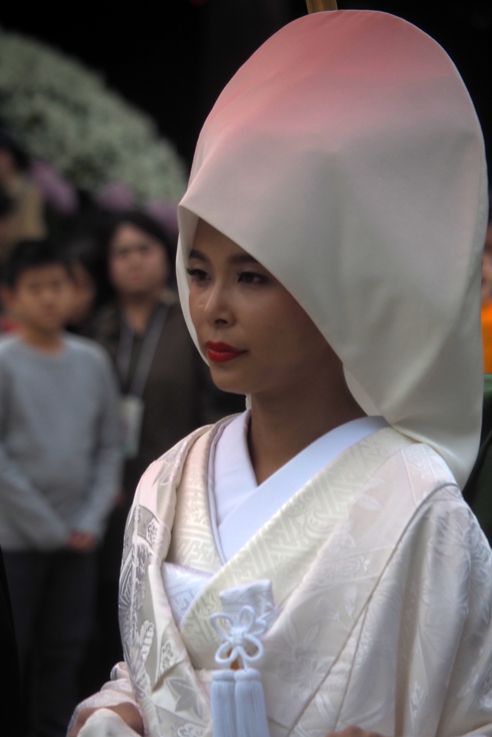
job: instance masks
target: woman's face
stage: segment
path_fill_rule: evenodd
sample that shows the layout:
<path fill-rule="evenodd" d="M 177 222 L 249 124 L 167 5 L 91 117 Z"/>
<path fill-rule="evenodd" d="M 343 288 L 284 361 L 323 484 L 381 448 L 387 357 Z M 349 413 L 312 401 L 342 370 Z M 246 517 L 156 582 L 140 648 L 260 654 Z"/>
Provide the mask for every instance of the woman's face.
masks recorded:
<path fill-rule="evenodd" d="M 188 259 L 188 269 L 190 290 L 189 301 L 191 316 L 203 354 L 207 356 L 213 380 L 219 388 L 229 392 L 253 395 L 279 394 L 293 389 L 300 382 L 305 383 L 322 367 L 335 365 L 341 371 L 338 359 L 312 321 L 291 295 L 266 269 L 234 242 L 204 221 L 199 221 L 194 243 Z"/>
<path fill-rule="evenodd" d="M 169 276 L 169 265 L 165 247 L 155 238 L 131 224 L 120 224 L 114 235 L 110 245 L 109 266 L 110 278 L 114 287 L 121 295 L 130 297 L 143 296 L 157 292 L 165 286 Z"/>

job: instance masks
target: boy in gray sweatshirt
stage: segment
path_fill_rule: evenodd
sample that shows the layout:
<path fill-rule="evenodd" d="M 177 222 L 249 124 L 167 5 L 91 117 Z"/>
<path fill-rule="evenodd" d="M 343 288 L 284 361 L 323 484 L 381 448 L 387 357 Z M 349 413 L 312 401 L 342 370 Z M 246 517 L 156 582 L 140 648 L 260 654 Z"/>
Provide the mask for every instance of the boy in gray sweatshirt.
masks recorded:
<path fill-rule="evenodd" d="M 121 450 L 117 392 L 109 362 L 102 350 L 91 341 L 66 335 L 63 330 L 71 299 L 71 276 L 63 256 L 47 241 L 23 241 L 14 248 L 4 268 L 4 300 L 20 327 L 15 336 L 0 340 L 0 537 L 10 589 L 20 657 L 27 735 L 49 737 L 63 737 L 77 694 L 78 670 L 91 632 L 96 578 L 96 547 L 118 490 Z"/>

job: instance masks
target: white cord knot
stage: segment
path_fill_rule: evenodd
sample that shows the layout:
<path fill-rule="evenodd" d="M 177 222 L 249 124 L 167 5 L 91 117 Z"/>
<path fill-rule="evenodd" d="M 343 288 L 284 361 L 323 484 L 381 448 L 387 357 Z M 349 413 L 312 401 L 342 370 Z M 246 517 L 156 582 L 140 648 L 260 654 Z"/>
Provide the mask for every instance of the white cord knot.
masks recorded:
<path fill-rule="evenodd" d="M 275 617 L 271 581 L 261 580 L 221 592 L 219 596 L 223 607 L 223 611 L 212 614 L 210 618 L 211 623 L 221 642 L 215 654 L 215 662 L 222 667 L 230 667 L 237 662 L 241 667 L 246 668 L 260 660 L 264 653 L 262 637 L 271 625 Z"/>
<path fill-rule="evenodd" d="M 231 666 L 236 660 L 240 660 L 245 668 L 261 659 L 264 653 L 264 647 L 260 638 L 266 631 L 269 624 L 267 615 L 258 616 L 254 607 L 250 605 L 243 605 L 235 616 L 231 614 L 223 612 L 212 614 L 210 618 L 212 625 L 222 642 L 215 654 L 215 661 L 222 666 Z"/>

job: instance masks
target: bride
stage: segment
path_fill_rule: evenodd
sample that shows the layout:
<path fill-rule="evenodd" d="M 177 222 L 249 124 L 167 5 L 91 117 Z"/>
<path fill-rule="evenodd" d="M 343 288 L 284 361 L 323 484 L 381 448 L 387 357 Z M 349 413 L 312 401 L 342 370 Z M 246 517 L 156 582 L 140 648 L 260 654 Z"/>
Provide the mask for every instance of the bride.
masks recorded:
<path fill-rule="evenodd" d="M 479 320 L 480 254 L 486 222 L 486 185 L 483 141 L 473 106 L 453 63 L 432 39 L 405 21 L 380 12 L 344 11 L 311 14 L 281 29 L 252 56 L 224 89 L 200 133 L 189 185 L 179 208 L 180 230 L 177 269 L 182 306 L 192 335 L 220 389 L 247 395 L 248 410 L 191 434 L 150 466 L 140 481 L 127 525 L 120 584 L 120 621 L 126 661 L 115 666 L 108 684 L 78 707 L 68 732 L 72 736 L 132 735 L 322 737 L 330 733 L 435 736 L 492 734 L 492 564 L 490 548 L 460 493 L 477 452 L 482 391 Z"/>

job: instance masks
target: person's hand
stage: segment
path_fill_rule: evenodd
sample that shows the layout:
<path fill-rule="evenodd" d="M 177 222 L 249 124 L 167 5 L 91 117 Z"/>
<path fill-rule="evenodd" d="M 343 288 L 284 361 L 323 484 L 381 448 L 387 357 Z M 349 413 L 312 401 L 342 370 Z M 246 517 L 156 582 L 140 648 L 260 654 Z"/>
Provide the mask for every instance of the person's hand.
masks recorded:
<path fill-rule="evenodd" d="M 119 705 L 103 707 L 117 713 L 125 723 L 139 735 L 144 735 L 144 727 L 141 715 L 135 705 L 128 702 L 117 704 Z M 86 708 L 80 710 L 75 721 L 71 726 L 69 731 L 66 737 L 77 737 L 80 731 L 91 715 L 102 707 Z"/>
<path fill-rule="evenodd" d="M 350 726 L 341 731 L 329 733 L 326 737 L 385 737 L 377 732 L 371 731 L 366 731 L 357 726 Z"/>
<path fill-rule="evenodd" d="M 70 534 L 66 544 L 67 548 L 73 551 L 80 552 L 89 552 L 95 549 L 97 542 L 96 536 L 91 533 L 77 530 L 73 530 Z"/>

